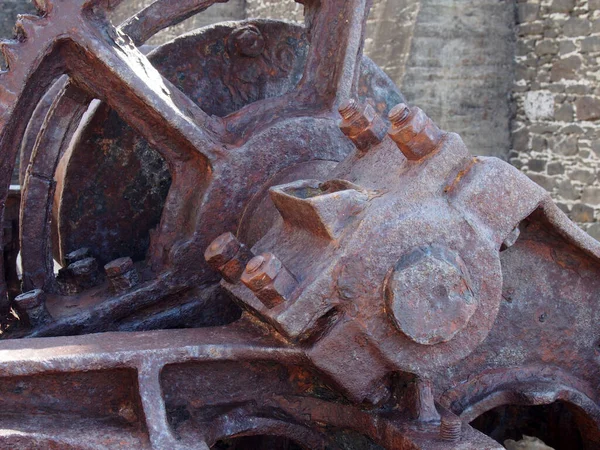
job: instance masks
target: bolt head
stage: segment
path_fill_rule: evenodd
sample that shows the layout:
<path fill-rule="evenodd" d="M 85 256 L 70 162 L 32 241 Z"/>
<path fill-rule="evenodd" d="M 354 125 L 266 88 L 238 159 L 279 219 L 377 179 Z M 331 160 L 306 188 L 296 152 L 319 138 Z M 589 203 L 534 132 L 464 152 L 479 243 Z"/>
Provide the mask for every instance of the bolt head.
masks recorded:
<path fill-rule="evenodd" d="M 81 260 L 91 257 L 91 251 L 88 247 L 84 247 L 69 253 L 65 256 L 65 262 L 67 266 Z"/>
<path fill-rule="evenodd" d="M 21 308 L 28 310 L 39 306 L 45 303 L 46 297 L 44 291 L 39 289 L 35 289 L 18 295 L 15 299 L 16 304 Z"/>
<path fill-rule="evenodd" d="M 76 277 L 81 276 L 88 276 L 94 274 L 98 271 L 98 264 L 96 259 L 92 257 L 88 257 L 70 264 L 67 269 L 72 275 Z"/>
<path fill-rule="evenodd" d="M 213 269 L 217 270 L 229 261 L 234 258 L 240 249 L 241 244 L 233 234 L 229 232 L 222 234 L 214 240 L 212 242 L 207 248 L 204 255 L 207 262 Z"/>
<path fill-rule="evenodd" d="M 277 276 L 282 269 L 283 266 L 281 262 L 276 256 L 271 253 L 265 253 L 250 260 L 241 278 L 241 280 L 247 287 L 256 292 L 271 283 Z"/>
<path fill-rule="evenodd" d="M 108 277 L 113 277 L 121 275 L 130 271 L 133 269 L 133 260 L 129 257 L 123 257 L 114 260 L 110 262 L 104 266 L 105 271 Z"/>
<path fill-rule="evenodd" d="M 477 302 L 472 289 L 466 266 L 459 256 L 451 250 L 438 247 L 426 247 L 412 252 L 400 259 L 387 278 L 384 292 L 387 309 L 391 319 L 399 330 L 413 341 L 423 345 L 433 345 L 451 340 L 458 332 L 465 328 L 477 307 Z"/>
<path fill-rule="evenodd" d="M 357 103 L 353 105 L 355 109 L 348 119 L 343 120 L 340 126 L 341 131 L 347 136 L 351 138 L 362 132 L 368 128 L 378 115 L 370 104 L 361 104 Z"/>
<path fill-rule="evenodd" d="M 232 33 L 230 38 L 239 54 L 248 57 L 254 58 L 259 56 L 263 53 L 265 46 L 265 40 L 262 34 L 258 28 L 252 25 L 249 25 L 236 30 Z"/>

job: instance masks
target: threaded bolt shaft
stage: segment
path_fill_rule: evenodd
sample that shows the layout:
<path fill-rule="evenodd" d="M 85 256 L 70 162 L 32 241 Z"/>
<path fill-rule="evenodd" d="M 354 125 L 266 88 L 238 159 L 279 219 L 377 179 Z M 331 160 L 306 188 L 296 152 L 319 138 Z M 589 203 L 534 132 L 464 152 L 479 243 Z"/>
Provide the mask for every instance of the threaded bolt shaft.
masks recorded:
<path fill-rule="evenodd" d="M 357 102 L 353 99 L 348 99 L 341 104 L 339 108 L 339 112 L 345 120 L 350 120 L 354 116 L 359 113 Z"/>
<path fill-rule="evenodd" d="M 456 442 L 460 440 L 462 432 L 462 422 L 459 417 L 453 416 L 442 416 L 440 427 L 440 436 L 442 440 L 450 442 Z"/>
<path fill-rule="evenodd" d="M 388 117 L 394 127 L 398 127 L 404 123 L 407 120 L 410 113 L 410 109 L 405 103 L 400 103 L 390 110 Z"/>

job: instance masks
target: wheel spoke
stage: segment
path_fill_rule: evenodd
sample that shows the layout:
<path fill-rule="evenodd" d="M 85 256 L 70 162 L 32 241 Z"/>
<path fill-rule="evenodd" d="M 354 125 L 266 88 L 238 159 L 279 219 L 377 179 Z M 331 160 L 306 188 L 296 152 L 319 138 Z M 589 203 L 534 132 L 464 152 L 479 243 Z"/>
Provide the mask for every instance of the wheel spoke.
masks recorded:
<path fill-rule="evenodd" d="M 171 163 L 200 157 L 205 159 L 211 164 L 217 160 L 219 121 L 210 117 L 159 73 L 133 44 L 129 38 L 104 21 L 95 18 L 81 29 L 73 41 L 63 47 L 63 55 L 70 75 L 78 84 L 107 102 L 127 122 L 135 129 Z"/>
<path fill-rule="evenodd" d="M 175 25 L 188 18 L 196 14 L 205 10 L 216 3 L 224 3 L 229 0 L 180 0 L 174 8 L 171 0 L 157 0 L 126 21 L 119 27 L 124 33 L 130 37 L 137 47 L 143 44 L 154 35 L 165 28 Z"/>
<path fill-rule="evenodd" d="M 303 78 L 300 83 L 299 90 L 304 91 L 313 91 L 326 107 L 332 107 L 341 99 L 347 98 L 355 95 L 362 55 L 367 17 L 370 8 L 367 0 L 323 0 L 315 6 L 307 5 L 307 15 L 310 25 L 311 45 Z"/>

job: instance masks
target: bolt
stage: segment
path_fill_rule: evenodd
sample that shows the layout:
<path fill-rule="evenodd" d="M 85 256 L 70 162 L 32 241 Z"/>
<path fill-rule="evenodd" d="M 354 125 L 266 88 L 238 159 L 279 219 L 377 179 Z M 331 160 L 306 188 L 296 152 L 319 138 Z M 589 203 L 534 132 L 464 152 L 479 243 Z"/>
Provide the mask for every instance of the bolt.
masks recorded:
<path fill-rule="evenodd" d="M 352 140 L 355 145 L 360 151 L 363 155 L 369 148 L 378 144 L 384 139 L 387 129 L 386 125 L 370 104 L 361 104 L 352 99 L 347 99 L 339 107 L 339 112 L 343 119 L 340 128 L 343 133 Z"/>
<path fill-rule="evenodd" d="M 96 286 L 101 283 L 102 277 L 98 269 L 98 264 L 96 259 L 92 257 L 86 257 L 70 264 L 65 268 L 60 269 L 57 278 L 62 287 L 67 295 L 72 295 L 80 292 L 83 290 Z"/>
<path fill-rule="evenodd" d="M 407 119 L 410 113 L 410 109 L 405 103 L 400 103 L 391 109 L 388 116 L 391 122 L 394 127 L 398 127 L 404 123 Z"/>
<path fill-rule="evenodd" d="M 250 274 L 255 273 L 259 268 L 263 266 L 265 262 L 265 258 L 261 255 L 258 255 L 251 259 L 248 263 L 246 267 L 246 271 Z"/>
<path fill-rule="evenodd" d="M 207 262 L 211 268 L 220 273 L 225 280 L 231 283 L 237 283 L 241 276 L 247 263 L 253 258 L 254 254 L 231 233 L 227 232 L 216 238 L 207 248 L 204 255 Z"/>
<path fill-rule="evenodd" d="M 349 120 L 355 115 L 359 113 L 358 107 L 356 101 L 353 99 L 348 99 L 343 101 L 339 108 L 339 111 L 341 115 L 345 120 Z"/>
<path fill-rule="evenodd" d="M 105 265 L 104 268 L 106 274 L 113 292 L 120 293 L 128 290 L 135 286 L 139 281 L 139 277 L 132 260 L 130 257 L 123 257 L 112 261 Z"/>
<path fill-rule="evenodd" d="M 69 253 L 65 256 L 65 262 L 67 266 L 74 263 L 90 257 L 91 257 L 91 252 L 89 248 L 85 247 L 84 247 Z"/>
<path fill-rule="evenodd" d="M 252 25 L 248 25 L 232 32 L 230 39 L 238 53 L 244 56 L 253 58 L 257 57 L 263 53 L 265 46 L 265 40 L 262 34 L 258 28 Z"/>
<path fill-rule="evenodd" d="M 15 298 L 15 303 L 17 308 L 33 327 L 39 326 L 52 320 L 50 315 L 46 308 L 46 297 L 44 291 L 37 289 L 21 294 Z"/>
<path fill-rule="evenodd" d="M 448 414 L 444 414 L 441 419 L 440 430 L 440 436 L 442 440 L 450 442 L 456 442 L 460 440 L 462 433 L 462 422 L 458 416 Z"/>
<path fill-rule="evenodd" d="M 244 272 L 241 277 L 241 281 L 250 289 L 254 292 L 256 296 L 266 307 L 270 309 L 290 299 L 291 294 L 297 285 L 295 278 L 283 265 L 283 264 L 276 256 L 271 253 L 265 253 L 254 258 L 248 263 Z"/>
<path fill-rule="evenodd" d="M 396 264 L 385 281 L 384 296 L 387 303 L 389 316 L 396 326 L 407 338 L 422 345 L 434 345 L 451 340 L 454 336 L 466 327 L 477 308 L 477 299 L 472 290 L 467 268 L 459 255 L 447 248 L 435 246 L 414 249 L 402 257 Z"/>
<path fill-rule="evenodd" d="M 421 160 L 435 151 L 443 138 L 444 134 L 425 114 L 420 108 L 416 107 L 410 108 L 403 103 L 399 103 L 389 112 L 388 117 L 392 124 L 388 132 L 389 135 L 408 160 L 415 161 Z"/>

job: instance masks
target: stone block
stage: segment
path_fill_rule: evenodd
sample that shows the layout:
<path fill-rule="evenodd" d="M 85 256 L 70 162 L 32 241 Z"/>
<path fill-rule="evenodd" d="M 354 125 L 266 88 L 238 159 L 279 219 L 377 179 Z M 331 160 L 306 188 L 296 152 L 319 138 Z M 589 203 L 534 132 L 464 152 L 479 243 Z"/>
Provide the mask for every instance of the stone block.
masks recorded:
<path fill-rule="evenodd" d="M 550 7 L 550 12 L 557 13 L 568 13 L 572 11 L 575 6 L 575 0 L 552 0 Z"/>
<path fill-rule="evenodd" d="M 576 155 L 578 150 L 577 141 L 577 136 L 562 136 L 556 140 L 553 146 L 553 150 L 560 155 L 567 156 L 572 156 Z"/>
<path fill-rule="evenodd" d="M 600 100 L 596 98 L 588 96 L 586 96 L 578 99 L 575 104 L 577 113 L 577 119 L 584 121 L 594 121 L 600 119 Z"/>
<path fill-rule="evenodd" d="M 532 137 L 531 145 L 531 149 L 534 151 L 542 151 L 548 148 L 548 142 L 546 138 L 542 136 L 537 135 Z"/>
<path fill-rule="evenodd" d="M 587 187 L 583 189 L 581 201 L 586 204 L 593 205 L 597 206 L 600 205 L 600 187 Z"/>
<path fill-rule="evenodd" d="M 590 36 L 585 38 L 581 42 L 581 50 L 583 53 L 587 53 L 600 52 L 600 36 Z"/>
<path fill-rule="evenodd" d="M 585 18 L 581 18 L 571 17 L 564 23 L 562 29 L 564 36 L 571 37 L 586 36 L 590 34 L 592 28 L 592 24 L 589 20 Z"/>
<path fill-rule="evenodd" d="M 600 223 L 594 223 L 586 230 L 595 240 L 600 240 Z"/>
<path fill-rule="evenodd" d="M 571 104 L 566 103 L 557 108 L 554 115 L 555 120 L 563 122 L 571 122 L 573 119 L 574 109 Z"/>
<path fill-rule="evenodd" d="M 542 41 L 537 43 L 535 47 L 535 52 L 538 56 L 549 55 L 556 55 L 558 52 L 558 44 L 553 40 L 549 39 L 545 39 Z"/>
<path fill-rule="evenodd" d="M 589 223 L 594 221 L 594 209 L 590 206 L 582 204 L 576 204 L 572 207 L 570 216 L 573 221 L 581 223 Z"/>
<path fill-rule="evenodd" d="M 539 159 L 532 159 L 528 161 L 527 166 L 530 171 L 535 172 L 542 172 L 546 169 L 547 161 Z"/>
<path fill-rule="evenodd" d="M 557 197 L 566 200 L 577 200 L 579 197 L 579 192 L 573 185 L 570 180 L 564 180 L 559 182 L 557 187 L 558 187 L 556 194 Z"/>
<path fill-rule="evenodd" d="M 552 162 L 548 164 L 547 165 L 547 173 L 552 176 L 555 175 L 559 175 L 564 174 L 565 170 L 565 169 L 562 163 L 558 162 Z"/>
<path fill-rule="evenodd" d="M 548 91 L 531 91 L 526 93 L 524 103 L 524 107 L 525 113 L 528 119 L 533 122 L 543 120 L 551 120 L 554 116 L 554 95 Z"/>
<path fill-rule="evenodd" d="M 581 169 L 575 169 L 569 174 L 569 178 L 572 180 L 581 182 L 583 184 L 590 184 L 594 182 L 596 178 L 595 172 L 589 170 Z"/>
<path fill-rule="evenodd" d="M 536 173 L 527 173 L 527 176 L 533 181 L 542 187 L 546 190 L 550 192 L 555 188 L 557 183 L 555 178 L 550 177 L 542 174 Z"/>
<path fill-rule="evenodd" d="M 555 82 L 564 79 L 578 79 L 577 71 L 581 68 L 582 64 L 581 56 L 577 55 L 572 55 L 557 61 L 553 63 L 551 70 L 551 80 Z"/>
<path fill-rule="evenodd" d="M 561 41 L 559 44 L 559 54 L 561 55 L 565 55 L 574 52 L 577 48 L 575 44 L 571 41 Z"/>

